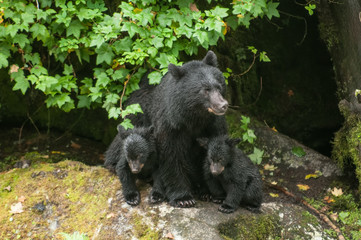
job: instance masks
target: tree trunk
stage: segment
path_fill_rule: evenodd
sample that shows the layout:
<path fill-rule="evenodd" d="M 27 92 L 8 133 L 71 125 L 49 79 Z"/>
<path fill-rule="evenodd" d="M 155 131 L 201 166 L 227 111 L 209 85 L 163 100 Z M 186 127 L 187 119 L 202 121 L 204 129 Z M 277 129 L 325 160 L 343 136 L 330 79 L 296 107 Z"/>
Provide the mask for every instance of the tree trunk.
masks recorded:
<path fill-rule="evenodd" d="M 317 8 L 319 12 L 320 30 L 321 36 L 326 43 L 329 51 L 333 60 L 335 75 L 338 88 L 337 95 L 340 101 L 339 108 L 345 119 L 343 126 L 335 135 L 333 153 L 333 158 L 337 160 L 341 167 L 346 167 L 351 163 L 356 169 L 356 176 L 361 181 L 361 94 L 357 95 L 357 90 L 361 88 L 361 0 L 337 0 L 333 1 L 329 0 L 322 0 Z M 361 190 L 361 183 L 358 188 Z"/>

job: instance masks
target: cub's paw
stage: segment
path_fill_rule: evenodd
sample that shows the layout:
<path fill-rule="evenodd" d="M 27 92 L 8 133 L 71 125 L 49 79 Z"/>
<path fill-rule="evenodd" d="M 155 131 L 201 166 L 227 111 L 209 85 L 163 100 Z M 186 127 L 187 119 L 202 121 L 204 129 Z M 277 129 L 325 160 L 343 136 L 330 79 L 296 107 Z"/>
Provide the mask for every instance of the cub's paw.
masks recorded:
<path fill-rule="evenodd" d="M 212 200 L 212 202 L 218 204 L 222 204 L 224 199 L 225 198 L 213 197 Z"/>
<path fill-rule="evenodd" d="M 212 201 L 212 197 L 211 194 L 207 193 L 203 193 L 202 195 L 201 193 L 199 197 L 201 201 L 209 202 Z"/>
<path fill-rule="evenodd" d="M 140 193 L 138 192 L 134 192 L 130 193 L 125 196 L 125 200 L 129 205 L 134 206 L 138 205 L 140 202 Z"/>
<path fill-rule="evenodd" d="M 163 194 L 160 193 L 156 191 L 153 191 L 150 195 L 150 202 L 153 204 L 159 203 L 163 201 L 164 201 L 164 197 Z"/>
<path fill-rule="evenodd" d="M 218 209 L 220 212 L 229 214 L 234 212 L 236 209 L 232 207 L 230 207 L 230 206 L 226 204 L 222 204 Z"/>
<path fill-rule="evenodd" d="M 171 200 L 171 205 L 175 207 L 183 208 L 187 208 L 194 207 L 196 202 L 192 197 L 188 196 L 189 197 L 184 197 L 180 199 L 176 199 L 172 201 Z"/>

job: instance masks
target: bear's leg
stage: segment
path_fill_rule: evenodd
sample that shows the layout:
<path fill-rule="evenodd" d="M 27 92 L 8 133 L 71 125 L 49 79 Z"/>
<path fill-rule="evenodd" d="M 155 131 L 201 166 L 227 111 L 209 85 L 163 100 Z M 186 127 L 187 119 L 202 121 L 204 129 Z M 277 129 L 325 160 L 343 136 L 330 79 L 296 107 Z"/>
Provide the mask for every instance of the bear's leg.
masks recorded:
<path fill-rule="evenodd" d="M 259 178 L 253 178 L 252 181 L 249 181 L 247 186 L 245 192 L 244 196 L 242 200 L 242 205 L 245 205 L 247 209 L 253 212 L 258 212 L 263 200 L 263 187 L 262 180 Z"/>
<path fill-rule="evenodd" d="M 195 200 L 192 194 L 192 182 L 190 177 L 190 173 L 194 167 L 191 160 L 191 147 L 192 141 L 186 133 L 178 132 L 173 134 L 172 132 L 163 133 L 159 135 L 162 137 L 162 141 L 158 145 L 160 149 L 159 154 L 159 159 L 161 163 L 160 168 L 160 174 L 166 190 L 166 196 L 172 206 L 186 208 L 195 206 Z"/>
<path fill-rule="evenodd" d="M 207 180 L 207 184 L 211 194 L 211 199 L 214 203 L 221 204 L 226 197 L 226 193 L 223 188 L 220 182 L 217 178 L 211 177 L 208 179 Z"/>
<path fill-rule="evenodd" d="M 136 180 L 134 176 L 131 172 L 129 167 L 126 161 L 124 161 L 121 159 L 118 163 L 116 167 L 116 172 L 119 178 L 122 185 L 122 191 L 126 202 L 130 205 L 134 206 L 139 204 L 140 202 L 140 194 L 136 187 L 136 183 L 135 185 Z"/>
<path fill-rule="evenodd" d="M 218 209 L 220 211 L 224 213 L 231 213 L 235 211 L 239 206 L 244 194 L 245 187 L 235 183 L 230 183 L 230 184 L 227 188 L 227 196 L 226 198 Z"/>
<path fill-rule="evenodd" d="M 154 171 L 152 175 L 153 181 L 153 186 L 150 195 L 150 202 L 154 204 L 157 203 L 164 201 L 165 197 L 164 196 L 164 190 L 163 185 L 161 179 L 159 175 L 159 169 L 158 169 Z"/>

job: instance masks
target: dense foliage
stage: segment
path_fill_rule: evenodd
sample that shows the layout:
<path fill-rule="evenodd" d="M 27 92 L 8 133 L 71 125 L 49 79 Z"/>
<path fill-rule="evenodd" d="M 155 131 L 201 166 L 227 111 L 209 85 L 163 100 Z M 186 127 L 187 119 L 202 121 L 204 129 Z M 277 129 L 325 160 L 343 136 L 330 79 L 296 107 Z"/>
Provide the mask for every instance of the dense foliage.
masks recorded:
<path fill-rule="evenodd" d="M 28 1 L 22 0 L 6 1 L 2 0 L 0 4 L 0 68 L 8 68 L 14 85 L 13 90 L 19 90 L 24 94 L 30 89 L 39 90 L 45 94 L 47 107 L 58 107 L 66 111 L 76 108 L 88 108 L 100 105 L 107 110 L 110 118 L 116 118 L 141 111 L 139 105 L 132 105 L 126 109 L 122 109 L 122 103 L 131 92 L 139 88 L 138 83 L 143 74 L 148 70 L 153 70 L 149 75 L 150 84 L 157 84 L 166 72 L 169 63 L 180 64 L 180 53 L 190 55 L 197 54 L 199 48 L 207 49 L 211 46 L 216 45 L 219 39 L 224 39 L 227 33 L 241 25 L 248 27 L 252 19 L 265 16 L 270 19 L 279 16 L 277 9 L 279 3 L 268 0 L 205 1 L 197 5 L 190 0 L 164 1 L 147 0 L 121 1 L 113 1 L 109 7 L 103 0 L 75 0 L 71 1 L 59 0 L 44 0 Z"/>

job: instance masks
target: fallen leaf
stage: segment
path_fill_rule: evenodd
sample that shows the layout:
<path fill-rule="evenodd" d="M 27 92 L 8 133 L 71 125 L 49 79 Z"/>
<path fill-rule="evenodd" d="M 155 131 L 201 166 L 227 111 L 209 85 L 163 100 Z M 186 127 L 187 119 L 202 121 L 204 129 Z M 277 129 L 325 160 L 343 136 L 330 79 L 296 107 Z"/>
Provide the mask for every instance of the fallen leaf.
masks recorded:
<path fill-rule="evenodd" d="M 317 170 L 317 171 L 314 172 L 316 173 L 306 175 L 305 178 L 306 180 L 312 178 L 317 178 L 321 176 L 322 176 L 322 172 L 321 172 Z"/>
<path fill-rule="evenodd" d="M 302 147 L 298 146 L 297 147 L 293 147 L 292 149 L 292 153 L 296 156 L 298 157 L 302 157 L 306 155 L 306 154 Z"/>
<path fill-rule="evenodd" d="M 11 186 L 10 185 L 6 187 L 3 189 L 6 190 L 9 192 L 11 191 Z"/>
<path fill-rule="evenodd" d="M 274 198 L 279 197 L 279 194 L 275 193 L 269 193 L 270 196 Z"/>
<path fill-rule="evenodd" d="M 288 94 L 288 97 L 292 97 L 294 94 L 293 90 L 290 89 L 287 94 Z"/>
<path fill-rule="evenodd" d="M 26 199 L 26 197 L 24 196 L 20 196 L 18 199 L 19 202 L 23 203 Z"/>
<path fill-rule="evenodd" d="M 173 234 L 169 232 L 168 234 L 167 232 L 166 238 L 170 239 L 174 239 L 174 235 Z"/>
<path fill-rule="evenodd" d="M 323 200 L 327 202 L 328 203 L 335 202 L 335 200 L 329 196 L 325 196 Z"/>
<path fill-rule="evenodd" d="M 338 214 L 336 213 L 334 213 L 330 215 L 330 217 L 333 221 L 337 221 L 338 219 Z"/>
<path fill-rule="evenodd" d="M 274 131 L 274 132 L 278 132 L 278 131 L 275 127 L 274 125 L 273 128 L 270 129 Z"/>
<path fill-rule="evenodd" d="M 264 169 L 269 171 L 273 171 L 278 168 L 273 165 L 267 164 L 265 164 L 264 167 Z"/>
<path fill-rule="evenodd" d="M 297 184 L 297 188 L 298 186 L 299 190 L 304 191 L 306 191 L 310 189 L 311 188 L 307 185 L 303 184 Z"/>
<path fill-rule="evenodd" d="M 71 147 L 75 149 L 80 149 L 81 147 L 81 145 L 76 143 L 72 141 L 71 142 Z"/>
<path fill-rule="evenodd" d="M 106 217 L 107 219 L 115 217 L 115 214 L 113 213 L 109 213 Z"/>
<path fill-rule="evenodd" d="M 11 205 L 11 208 L 10 213 L 14 214 L 18 214 L 23 212 L 24 210 L 23 211 L 23 206 L 21 202 L 18 202 L 18 203 Z"/>
<path fill-rule="evenodd" d="M 277 182 L 276 181 L 272 181 L 271 184 L 273 185 L 277 185 Z"/>
<path fill-rule="evenodd" d="M 339 188 L 339 189 L 335 187 L 333 188 L 335 189 L 331 190 L 332 195 L 337 196 L 335 197 L 343 195 L 343 193 L 342 188 Z"/>

